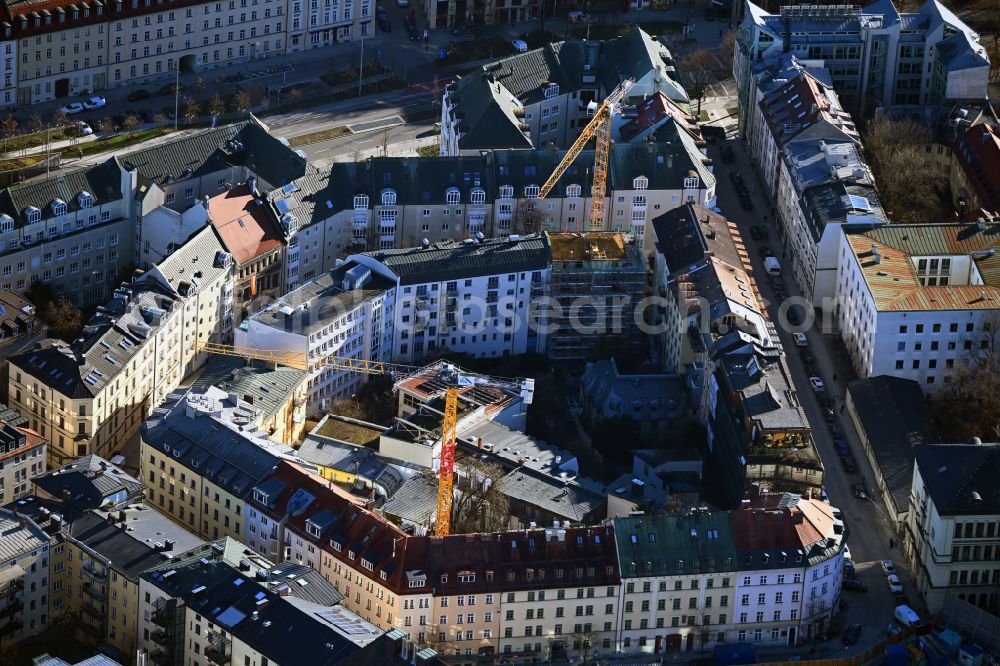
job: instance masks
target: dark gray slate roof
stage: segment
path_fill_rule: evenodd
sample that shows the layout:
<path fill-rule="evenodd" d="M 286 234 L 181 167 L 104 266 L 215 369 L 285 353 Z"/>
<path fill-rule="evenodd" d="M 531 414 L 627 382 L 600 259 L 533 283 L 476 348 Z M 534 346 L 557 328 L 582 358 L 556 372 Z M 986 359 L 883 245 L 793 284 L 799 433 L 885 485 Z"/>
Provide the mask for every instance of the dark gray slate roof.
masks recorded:
<path fill-rule="evenodd" d="M 1000 486 L 997 482 L 1000 477 L 1000 443 L 978 444 L 939 444 L 919 445 L 914 448 L 915 457 L 922 478 L 939 514 L 943 516 L 1000 514 Z"/>
<path fill-rule="evenodd" d="M 25 210 L 30 206 L 40 209 L 43 220 L 53 217 L 52 202 L 57 199 L 65 203 L 67 212 L 72 212 L 81 208 L 79 194 L 86 192 L 92 196 L 93 207 L 122 199 L 121 182 L 121 169 L 116 158 L 110 158 L 104 162 L 88 168 L 69 172 L 58 176 L 0 190 L 0 213 L 10 216 L 20 228 L 26 223 Z"/>
<path fill-rule="evenodd" d="M 462 134 L 459 145 L 462 150 L 486 148 L 532 148 L 532 142 L 520 127 L 522 120 L 515 115 L 515 110 L 521 108 L 516 99 L 500 84 L 491 80 L 487 74 L 474 73 L 457 81 L 451 94 L 451 104 L 458 105 L 459 127 Z"/>
<path fill-rule="evenodd" d="M 937 442 L 923 393 L 918 382 L 890 376 L 879 376 L 848 382 L 848 392 L 888 489 L 898 510 L 907 511 L 912 482 L 914 453 L 914 445 Z"/>
<path fill-rule="evenodd" d="M 10 407 L 4 403 L 0 403 L 0 421 L 12 426 L 17 427 L 22 426 L 27 427 L 29 423 L 29 419 L 20 414 L 20 412 Z"/>
<path fill-rule="evenodd" d="M 89 455 L 77 459 L 61 467 L 34 478 L 33 483 L 37 489 L 79 511 L 84 511 L 101 507 L 105 499 L 124 491 L 126 497 L 140 496 L 144 487 L 139 480 L 99 456 Z"/>
<path fill-rule="evenodd" d="M 418 247 L 378 251 L 367 253 L 399 276 L 400 284 L 405 285 L 461 279 L 486 275 L 543 270 L 551 263 L 551 248 L 547 234 L 530 234 L 517 240 L 488 239 L 476 244 L 469 244 L 446 241 L 435 243 L 428 248 Z"/>
<path fill-rule="evenodd" d="M 72 522 L 70 527 L 72 536 L 111 562 L 113 567 L 131 579 L 137 578 L 139 574 L 167 561 L 171 558 L 204 543 L 199 538 L 151 507 L 142 504 L 112 513 L 116 518 L 123 514 L 125 518 L 125 524 L 110 522 L 106 512 L 95 510 L 88 512 Z M 156 548 L 155 543 L 165 544 L 167 539 L 175 542 L 171 551 Z"/>

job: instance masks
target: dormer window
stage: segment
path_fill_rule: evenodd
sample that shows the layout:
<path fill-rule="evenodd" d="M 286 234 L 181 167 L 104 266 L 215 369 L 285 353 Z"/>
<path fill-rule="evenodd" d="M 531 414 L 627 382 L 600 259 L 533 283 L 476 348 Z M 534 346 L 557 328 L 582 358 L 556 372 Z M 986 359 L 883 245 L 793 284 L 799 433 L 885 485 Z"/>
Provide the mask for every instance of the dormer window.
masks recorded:
<path fill-rule="evenodd" d="M 582 193 L 582 186 L 578 184 L 571 184 L 566 186 L 566 198 L 580 198 Z"/>
<path fill-rule="evenodd" d="M 648 178 L 644 176 L 639 176 L 633 179 L 633 190 L 647 190 L 649 182 Z"/>
<path fill-rule="evenodd" d="M 353 550 L 349 550 L 348 553 L 348 555 L 349 559 L 353 560 L 356 559 L 356 554 Z"/>
<path fill-rule="evenodd" d="M 354 195 L 354 210 L 365 210 L 369 208 L 369 199 L 368 195 Z"/>
<path fill-rule="evenodd" d="M 499 197 L 502 199 L 509 199 L 513 198 L 514 194 L 513 186 L 509 185 L 502 185 L 499 189 Z"/>
<path fill-rule="evenodd" d="M 441 584 L 447 584 L 448 582 L 448 574 L 442 574 L 440 578 L 441 582 Z"/>
<path fill-rule="evenodd" d="M 525 197 L 530 199 L 534 199 L 538 197 L 540 192 L 540 186 L 534 185 L 530 185 L 524 187 L 524 193 Z"/>
<path fill-rule="evenodd" d="M 699 185 L 699 178 L 696 176 L 693 176 L 684 178 L 684 189 L 698 189 Z"/>
<path fill-rule="evenodd" d="M 25 209 L 25 217 L 28 223 L 38 223 L 41 219 L 41 210 L 34 206 L 30 206 Z"/>
<path fill-rule="evenodd" d="M 336 552 L 342 552 L 342 545 L 338 542 L 334 540 L 331 540 L 331 545 Z"/>
<path fill-rule="evenodd" d="M 484 204 L 485 200 L 486 194 L 484 190 L 480 188 L 472 189 L 471 196 L 471 204 Z"/>
<path fill-rule="evenodd" d="M 84 209 L 92 207 L 93 202 L 93 197 L 89 192 L 83 191 L 78 195 L 78 199 L 80 207 Z"/>
<path fill-rule="evenodd" d="M 254 491 L 254 500 L 259 503 L 264 505 L 268 505 L 270 501 L 268 494 L 260 490 L 256 489 Z"/>
<path fill-rule="evenodd" d="M 550 83 L 545 87 L 544 91 L 544 95 L 545 99 L 552 99 L 558 96 L 560 91 L 559 85 L 555 83 Z"/>
<path fill-rule="evenodd" d="M 10 232 L 14 230 L 14 220 L 8 215 L 4 214 L 0 214 L 0 233 Z"/>
<path fill-rule="evenodd" d="M 386 581 L 388 577 L 385 571 L 381 571 L 380 574 L 380 578 L 382 581 Z"/>
<path fill-rule="evenodd" d="M 474 572 L 468 571 L 464 571 L 458 573 L 458 581 L 461 583 L 470 583 L 475 581 L 476 575 Z"/>
<path fill-rule="evenodd" d="M 60 199 L 54 199 L 51 204 L 52 211 L 55 216 L 60 216 L 65 215 L 66 211 L 66 203 Z"/>
<path fill-rule="evenodd" d="M 460 201 L 460 191 L 456 188 L 449 188 L 446 192 L 446 203 L 449 205 L 458 205 Z"/>
<path fill-rule="evenodd" d="M 395 191 L 391 189 L 387 189 L 382 191 L 381 197 L 381 201 L 383 206 L 395 206 L 397 201 L 397 196 Z"/>
<path fill-rule="evenodd" d="M 305 525 L 307 533 L 315 538 L 319 538 L 321 534 L 321 530 L 319 526 L 309 521 L 306 521 Z"/>

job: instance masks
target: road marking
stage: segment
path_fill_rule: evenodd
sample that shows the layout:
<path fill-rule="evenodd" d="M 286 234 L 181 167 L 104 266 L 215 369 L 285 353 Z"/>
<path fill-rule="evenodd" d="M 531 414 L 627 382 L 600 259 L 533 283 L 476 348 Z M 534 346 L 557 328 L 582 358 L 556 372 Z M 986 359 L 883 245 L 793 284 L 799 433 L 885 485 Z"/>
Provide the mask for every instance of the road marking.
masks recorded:
<path fill-rule="evenodd" d="M 348 129 L 354 134 L 392 127 L 404 124 L 404 121 L 398 115 L 377 120 L 359 123 L 353 125 L 349 125 Z"/>

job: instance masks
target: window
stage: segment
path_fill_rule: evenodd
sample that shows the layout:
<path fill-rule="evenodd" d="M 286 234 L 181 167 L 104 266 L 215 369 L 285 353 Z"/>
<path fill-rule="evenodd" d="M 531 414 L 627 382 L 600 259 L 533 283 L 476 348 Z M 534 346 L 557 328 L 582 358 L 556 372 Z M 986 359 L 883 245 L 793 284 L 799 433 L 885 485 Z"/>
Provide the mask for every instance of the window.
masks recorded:
<path fill-rule="evenodd" d="M 460 191 L 456 188 L 449 188 L 446 192 L 446 203 L 449 205 L 455 205 L 459 204 L 460 198 Z"/>

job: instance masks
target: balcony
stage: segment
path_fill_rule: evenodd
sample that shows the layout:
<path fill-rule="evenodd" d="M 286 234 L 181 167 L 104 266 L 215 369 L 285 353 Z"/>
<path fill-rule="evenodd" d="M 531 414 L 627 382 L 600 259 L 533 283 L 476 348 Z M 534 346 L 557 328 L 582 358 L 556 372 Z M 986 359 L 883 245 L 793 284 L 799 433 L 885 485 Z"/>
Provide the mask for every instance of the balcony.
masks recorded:
<path fill-rule="evenodd" d="M 108 576 L 107 569 L 101 565 L 96 565 L 91 559 L 83 563 L 82 570 L 84 573 L 96 581 L 102 582 L 106 581 Z"/>
<path fill-rule="evenodd" d="M 167 666 L 171 661 L 166 651 L 162 649 L 158 649 L 148 655 L 149 660 L 154 663 L 164 665 L 162 666 Z"/>
<path fill-rule="evenodd" d="M 156 644 L 160 646 L 166 646 L 169 640 L 167 633 L 161 629 L 157 629 L 151 633 L 150 640 Z"/>
<path fill-rule="evenodd" d="M 178 609 L 178 604 L 177 600 L 166 598 L 161 598 L 154 603 L 154 608 L 151 617 L 151 621 L 158 626 L 166 629 L 172 627 L 176 622 L 175 616 Z"/>
<path fill-rule="evenodd" d="M 15 615 L 21 611 L 24 606 L 23 602 L 19 600 L 15 600 L 0 610 L 0 619 Z"/>
<path fill-rule="evenodd" d="M 96 606 L 92 602 L 85 601 L 82 607 L 82 610 L 84 614 L 88 615 L 94 619 L 99 621 L 103 621 L 105 614 L 104 610 Z"/>
<path fill-rule="evenodd" d="M 10 582 L 6 585 L 0 588 L 0 596 L 5 596 L 14 594 L 24 589 L 24 580 L 19 578 Z"/>
<path fill-rule="evenodd" d="M 223 666 L 229 662 L 231 655 L 230 646 L 231 642 L 222 633 L 216 632 L 209 632 L 208 637 L 209 644 L 205 650 L 205 655 L 208 660 L 218 665 Z"/>
<path fill-rule="evenodd" d="M 89 582 L 85 582 L 82 587 L 84 593 L 97 600 L 103 602 L 105 595 L 103 591 L 96 586 Z"/>

